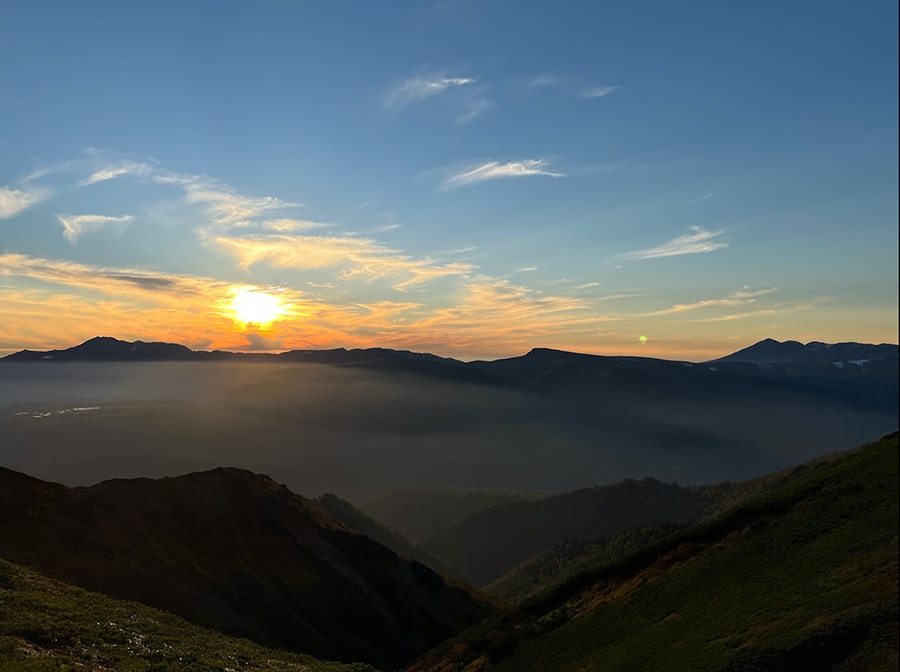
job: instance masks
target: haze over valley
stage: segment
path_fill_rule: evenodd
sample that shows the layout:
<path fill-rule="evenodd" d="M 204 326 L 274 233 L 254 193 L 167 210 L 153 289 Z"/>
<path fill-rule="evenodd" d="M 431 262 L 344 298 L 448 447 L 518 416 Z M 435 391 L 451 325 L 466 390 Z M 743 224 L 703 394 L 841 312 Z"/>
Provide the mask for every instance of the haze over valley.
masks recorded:
<path fill-rule="evenodd" d="M 173 475 L 220 466 L 235 466 L 266 474 L 311 497 L 330 491 L 359 504 L 404 487 L 513 488 L 553 492 L 647 476 L 687 485 L 753 477 L 883 435 L 897 426 L 897 346 L 851 346 L 819 352 L 812 345 L 795 354 L 790 343 L 762 342 L 743 355 L 703 364 L 636 358 L 599 357 L 539 349 L 514 359 L 470 363 L 386 350 L 291 352 L 254 362 L 220 353 L 214 361 L 165 361 L 210 358 L 171 345 L 159 352 L 112 339 L 96 339 L 57 354 L 21 353 L 0 361 L 1 462 L 10 468 L 71 485 L 89 485 L 108 478 Z M 745 359 L 785 360 L 756 364 Z"/>

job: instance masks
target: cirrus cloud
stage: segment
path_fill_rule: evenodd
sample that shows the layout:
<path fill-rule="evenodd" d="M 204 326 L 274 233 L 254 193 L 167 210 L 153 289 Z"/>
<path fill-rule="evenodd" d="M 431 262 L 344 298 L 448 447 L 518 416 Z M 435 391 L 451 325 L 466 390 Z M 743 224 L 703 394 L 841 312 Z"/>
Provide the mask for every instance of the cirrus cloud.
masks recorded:
<path fill-rule="evenodd" d="M 603 86 L 601 87 L 590 87 L 582 90 L 576 95 L 580 98 L 592 99 L 606 96 L 623 88 L 620 86 Z"/>
<path fill-rule="evenodd" d="M 450 77 L 443 73 L 433 75 L 414 77 L 403 80 L 394 85 L 384 100 L 385 109 L 399 108 L 422 101 L 430 97 L 441 94 L 454 87 L 459 87 L 477 83 L 477 79 L 466 77 Z"/>
<path fill-rule="evenodd" d="M 709 231 L 699 226 L 690 226 L 691 233 L 687 233 L 661 245 L 651 248 L 625 253 L 618 255 L 620 259 L 635 260 L 643 260 L 655 258 L 712 252 L 716 250 L 727 248 L 727 244 L 714 239 L 722 234 L 725 230 Z"/>
<path fill-rule="evenodd" d="M 449 190 L 482 182 L 495 179 L 532 176 L 538 175 L 554 177 L 563 177 L 564 173 L 548 170 L 549 163 L 543 159 L 526 159 L 526 160 L 503 163 L 496 161 L 491 161 L 476 165 L 467 167 L 452 174 L 441 183 L 441 190 Z"/>
<path fill-rule="evenodd" d="M 441 264 L 427 258 L 416 258 L 391 250 L 370 239 L 350 236 L 273 235 L 261 237 L 237 237 L 221 235 L 207 237 L 207 243 L 234 258 L 240 268 L 247 269 L 258 263 L 265 263 L 274 268 L 318 269 L 338 268 L 341 278 L 370 280 L 386 278 L 394 279 L 393 287 L 401 291 L 438 278 L 465 275 L 475 268 L 472 264 L 457 262 Z"/>
<path fill-rule="evenodd" d="M 134 217 L 131 215 L 117 216 L 111 216 L 87 214 L 88 215 L 58 215 L 57 219 L 63 228 L 63 235 L 69 242 L 73 243 L 84 233 L 88 231 L 94 231 L 109 227 L 122 227 L 133 221 Z"/>
<path fill-rule="evenodd" d="M 37 203 L 48 198 L 50 194 L 49 190 L 40 188 L 30 189 L 14 189 L 7 187 L 2 187 L 0 190 L 0 219 L 5 219 L 10 218 Z"/>

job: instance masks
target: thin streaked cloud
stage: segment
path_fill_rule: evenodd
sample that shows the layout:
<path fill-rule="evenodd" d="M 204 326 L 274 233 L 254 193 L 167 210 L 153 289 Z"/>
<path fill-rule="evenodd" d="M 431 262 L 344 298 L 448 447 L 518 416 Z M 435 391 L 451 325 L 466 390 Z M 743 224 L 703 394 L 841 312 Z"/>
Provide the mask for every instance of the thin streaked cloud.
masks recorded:
<path fill-rule="evenodd" d="M 89 185 L 123 176 L 133 176 L 144 177 L 152 174 L 154 168 L 150 164 L 127 160 L 115 162 L 92 173 L 88 178 L 83 181 L 82 185 Z"/>
<path fill-rule="evenodd" d="M 537 88 L 551 86 L 559 83 L 558 77 L 549 74 L 545 74 L 533 78 L 529 83 L 529 86 Z"/>
<path fill-rule="evenodd" d="M 69 242 L 74 243 L 83 234 L 89 231 L 97 231 L 106 228 L 113 228 L 119 230 L 135 219 L 133 215 L 113 216 L 87 214 L 83 215 L 57 215 L 57 219 L 63 228 L 63 235 Z"/>
<path fill-rule="evenodd" d="M 665 309 L 645 314 L 647 317 L 669 315 L 716 307 L 730 307 L 741 306 L 755 303 L 759 297 L 767 295 L 777 291 L 777 288 L 767 288 L 753 291 L 742 290 L 734 292 L 728 296 L 714 299 L 706 299 L 684 304 L 677 304 Z M 717 319 L 725 319 L 721 317 Z"/>
<path fill-rule="evenodd" d="M 113 294 L 133 295 L 136 291 L 149 293 L 156 297 L 168 297 L 174 301 L 206 293 L 212 289 L 226 289 L 231 283 L 193 276 L 155 273 L 140 269 L 116 267 L 103 267 L 56 259 L 48 259 L 21 254 L 0 254 L 0 274 L 7 276 L 16 276 L 44 282 Z"/>
<path fill-rule="evenodd" d="M 683 235 L 656 247 L 626 253 L 618 255 L 619 259 L 634 260 L 643 260 L 656 258 L 691 254 L 706 253 L 721 249 L 727 248 L 729 244 L 714 240 L 725 231 L 709 231 L 699 226 L 690 227 L 691 232 Z"/>
<path fill-rule="evenodd" d="M 495 179 L 533 176 L 538 175 L 554 177 L 563 177 L 563 173 L 550 170 L 548 161 L 542 159 L 527 159 L 527 160 L 504 163 L 497 161 L 491 161 L 477 165 L 467 167 L 454 173 L 445 179 L 441 185 L 441 190 L 449 190 Z"/>
<path fill-rule="evenodd" d="M 240 268 L 247 269 L 257 264 L 264 263 L 274 268 L 316 269 L 335 268 L 342 279 L 391 279 L 393 288 L 402 291 L 432 280 L 452 276 L 462 276 L 474 270 L 475 265 L 459 262 L 440 264 L 428 258 L 416 258 L 387 248 L 371 239 L 349 236 L 293 236 L 239 237 L 221 235 L 207 238 L 207 243 L 212 247 L 234 258 Z"/>
<path fill-rule="evenodd" d="M 254 227 L 280 233 L 289 233 L 314 230 L 325 228 L 331 228 L 332 224 L 307 220 L 287 218 L 273 220 L 266 220 L 259 222 L 249 222 L 247 227 L 239 227 L 244 228 Z"/>
<path fill-rule="evenodd" d="M 581 90 L 576 94 L 578 98 L 592 99 L 604 97 L 614 92 L 622 89 L 624 87 L 618 86 L 602 86 L 600 87 L 589 87 Z"/>
<path fill-rule="evenodd" d="M 220 225 L 247 226 L 249 222 L 267 212 L 299 206 L 301 204 L 286 202 L 271 196 L 256 197 L 242 195 L 225 186 L 193 181 L 182 185 L 184 189 L 186 202 L 190 204 L 199 204 L 204 206 L 207 213 L 215 223 Z"/>
<path fill-rule="evenodd" d="M 406 79 L 395 84 L 385 98 L 384 105 L 386 109 L 392 109 L 401 108 L 409 105 L 443 93 L 449 89 L 456 87 L 460 87 L 477 83 L 478 79 L 467 77 L 450 77 L 443 73 L 429 76 L 419 76 Z"/>
<path fill-rule="evenodd" d="M 681 205 L 689 205 L 698 203 L 703 202 L 710 199 L 713 195 L 713 191 L 711 190 L 705 194 L 697 198 L 681 202 Z"/>
<path fill-rule="evenodd" d="M 465 106 L 465 112 L 456 119 L 456 123 L 462 125 L 468 123 L 485 112 L 491 109 L 493 105 L 487 98 L 478 98 L 468 102 Z"/>

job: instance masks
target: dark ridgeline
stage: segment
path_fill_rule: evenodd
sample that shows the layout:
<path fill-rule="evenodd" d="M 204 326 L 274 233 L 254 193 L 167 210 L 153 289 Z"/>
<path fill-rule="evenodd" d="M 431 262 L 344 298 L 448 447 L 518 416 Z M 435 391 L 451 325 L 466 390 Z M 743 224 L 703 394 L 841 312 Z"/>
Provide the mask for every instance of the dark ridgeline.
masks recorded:
<path fill-rule="evenodd" d="M 265 477 L 231 467 L 159 480 L 144 479 L 107 481 L 89 488 L 67 488 L 0 468 L 0 558 L 37 569 L 45 575 L 120 599 L 130 599 L 181 615 L 195 623 L 270 646 L 308 653 L 325 660 L 365 661 L 388 670 L 398 667 L 495 610 L 493 602 L 464 587 L 448 585 L 444 579 L 416 561 L 402 559 L 386 547 L 342 525 L 319 506 Z"/>
<path fill-rule="evenodd" d="M 280 353 L 239 353 L 223 351 L 195 351 L 178 344 L 139 341 L 128 342 L 109 337 L 97 337 L 65 350 L 39 351 L 23 350 L 0 358 L 0 362 L 187 362 L 210 362 L 214 361 L 307 363 L 356 368 L 414 373 L 440 379 L 490 385 L 571 399 L 603 388 L 616 395 L 646 395 L 651 400 L 671 393 L 682 398 L 715 398 L 722 392 L 776 393 L 787 387 L 806 393 L 885 410 L 898 406 L 898 345 L 884 344 L 797 342 L 767 339 L 727 356 L 702 364 L 640 357 L 590 355 L 536 347 L 523 356 L 490 361 L 464 362 L 431 354 L 381 348 L 313 350 L 293 350 Z"/>
<path fill-rule="evenodd" d="M 131 343 L 101 337 L 71 349 L 45 353 L 24 351 L 0 360 L 0 464 L 48 480 L 79 486 L 121 476 L 165 476 L 229 465 L 269 474 L 295 491 L 313 495 L 331 491 L 358 505 L 397 489 L 424 486 L 534 490 L 561 492 L 638 476 L 687 484 L 746 479 L 874 438 L 898 428 L 898 362 L 896 345 L 835 344 L 798 346 L 802 352 L 828 352 L 834 361 L 745 362 L 741 361 L 682 362 L 648 358 L 587 355 L 537 347 L 523 356 L 491 361 L 463 362 L 431 355 L 379 348 L 251 354 L 191 351 L 177 345 Z M 798 349 L 789 343 L 761 342 L 764 350 Z"/>

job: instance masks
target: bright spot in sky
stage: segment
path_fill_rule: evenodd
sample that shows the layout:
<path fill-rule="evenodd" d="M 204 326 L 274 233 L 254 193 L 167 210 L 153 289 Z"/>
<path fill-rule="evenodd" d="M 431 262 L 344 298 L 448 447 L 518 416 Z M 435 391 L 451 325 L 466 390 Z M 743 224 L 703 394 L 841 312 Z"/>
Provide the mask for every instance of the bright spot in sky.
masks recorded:
<path fill-rule="evenodd" d="M 270 294 L 255 290 L 240 290 L 232 300 L 230 306 L 237 320 L 245 324 L 253 324 L 259 326 L 267 326 L 286 313 L 286 306 L 276 297 Z"/>
<path fill-rule="evenodd" d="M 641 343 L 643 344 L 647 342 L 647 338 L 645 335 L 641 335 L 638 339 L 640 342 Z"/>

